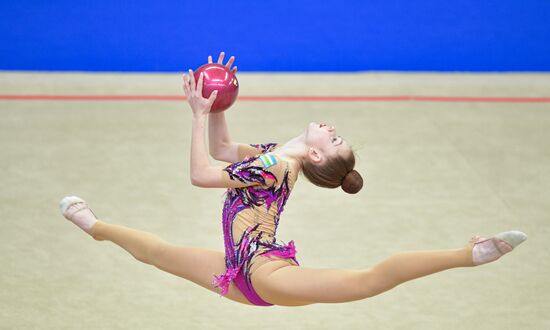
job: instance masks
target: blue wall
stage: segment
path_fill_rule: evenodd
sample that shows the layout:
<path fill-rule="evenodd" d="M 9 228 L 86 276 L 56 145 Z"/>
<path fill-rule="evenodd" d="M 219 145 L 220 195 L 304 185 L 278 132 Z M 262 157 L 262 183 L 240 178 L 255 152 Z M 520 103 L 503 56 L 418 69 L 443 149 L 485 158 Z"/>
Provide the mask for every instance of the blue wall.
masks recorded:
<path fill-rule="evenodd" d="M 444 1 L 439 0 L 411 1 L 380 0 L 350 1 L 319 0 L 315 1 L 215 1 L 207 0 L 187 1 L 181 0 L 159 1 L 54 1 L 11 1 L 1 0 L 0 5 L 0 70 L 147 71 L 181 71 L 199 66 L 209 54 L 216 54 L 221 50 L 236 55 L 239 71 L 347 71 L 370 70 L 427 71 L 550 71 L 550 0 L 466 0 Z"/>

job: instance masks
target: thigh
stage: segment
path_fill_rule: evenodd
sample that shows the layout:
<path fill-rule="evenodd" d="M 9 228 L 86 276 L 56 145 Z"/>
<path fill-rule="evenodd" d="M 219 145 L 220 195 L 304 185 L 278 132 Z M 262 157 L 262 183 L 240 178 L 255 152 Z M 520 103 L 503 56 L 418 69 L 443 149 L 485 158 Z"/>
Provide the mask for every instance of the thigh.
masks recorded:
<path fill-rule="evenodd" d="M 289 306 L 303 305 L 315 303 L 330 303 L 347 302 L 366 298 L 366 278 L 369 273 L 365 271 L 338 269 L 316 269 L 306 268 L 299 266 L 293 266 L 273 267 L 270 269 L 269 264 L 261 267 L 254 273 L 252 278 L 254 287 L 259 296 L 266 301 L 276 305 Z"/>
<path fill-rule="evenodd" d="M 191 281 L 209 290 L 219 294 L 219 290 L 211 284 L 214 279 L 214 275 L 219 275 L 224 273 L 226 269 L 225 264 L 225 254 L 221 252 L 207 249 L 191 247 L 182 247 L 169 244 L 162 244 L 164 245 L 155 252 L 154 261 L 154 266 L 162 270 Z M 226 298 L 246 304 L 251 304 L 235 285 L 231 282 Z"/>

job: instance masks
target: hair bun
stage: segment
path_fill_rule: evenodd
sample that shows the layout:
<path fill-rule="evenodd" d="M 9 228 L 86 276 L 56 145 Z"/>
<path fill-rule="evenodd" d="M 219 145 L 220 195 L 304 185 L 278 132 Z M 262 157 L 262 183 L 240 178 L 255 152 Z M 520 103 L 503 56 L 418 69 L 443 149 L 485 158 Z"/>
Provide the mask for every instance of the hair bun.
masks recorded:
<path fill-rule="evenodd" d="M 341 187 L 345 192 L 350 194 L 354 194 L 358 192 L 362 189 L 363 184 L 363 180 L 360 174 L 356 170 L 352 170 L 346 174 L 342 181 Z"/>

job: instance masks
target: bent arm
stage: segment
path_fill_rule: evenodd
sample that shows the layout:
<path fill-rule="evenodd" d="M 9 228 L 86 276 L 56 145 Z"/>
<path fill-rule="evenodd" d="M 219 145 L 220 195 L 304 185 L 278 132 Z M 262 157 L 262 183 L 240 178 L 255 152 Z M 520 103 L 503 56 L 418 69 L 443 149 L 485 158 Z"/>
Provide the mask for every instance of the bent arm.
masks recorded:
<path fill-rule="evenodd" d="M 202 169 L 203 171 L 210 166 L 207 153 L 206 154 L 204 137 L 205 131 L 205 124 L 206 116 L 193 116 L 192 121 L 192 136 L 191 143 L 190 166 L 190 173 L 191 183 L 195 185 L 200 175 Z"/>
<path fill-rule="evenodd" d="M 258 183 L 245 183 L 238 181 L 232 180 L 229 175 L 222 167 L 210 165 L 205 140 L 205 136 L 206 116 L 201 115 L 195 116 L 194 114 L 192 121 L 192 136 L 190 162 L 190 171 L 191 183 L 195 186 L 210 188 L 234 188 L 255 185 Z"/>
<path fill-rule="evenodd" d="M 232 142 L 228 130 L 224 112 L 220 112 L 216 113 L 210 113 L 208 116 L 209 149 L 210 155 L 217 160 L 233 163 L 239 161 L 238 156 L 238 144 Z"/>
<path fill-rule="evenodd" d="M 240 143 L 231 141 L 225 118 L 224 112 L 219 113 L 209 113 L 208 117 L 209 151 L 210 155 L 217 160 L 232 163 L 241 161 L 246 157 L 250 157 L 262 152 L 264 151 L 259 146 L 255 146 L 248 144 Z"/>

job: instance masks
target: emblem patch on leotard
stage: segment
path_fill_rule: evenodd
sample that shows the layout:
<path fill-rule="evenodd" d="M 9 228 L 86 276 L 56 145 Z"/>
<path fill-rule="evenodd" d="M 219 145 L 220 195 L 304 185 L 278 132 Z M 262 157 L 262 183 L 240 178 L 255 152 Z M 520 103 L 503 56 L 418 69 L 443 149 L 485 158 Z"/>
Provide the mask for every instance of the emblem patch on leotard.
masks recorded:
<path fill-rule="evenodd" d="M 276 158 L 272 155 L 263 155 L 258 158 L 263 162 L 265 168 L 268 168 L 277 164 L 277 162 Z"/>

